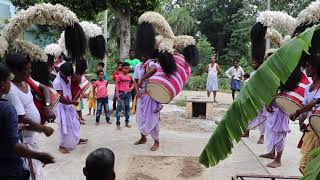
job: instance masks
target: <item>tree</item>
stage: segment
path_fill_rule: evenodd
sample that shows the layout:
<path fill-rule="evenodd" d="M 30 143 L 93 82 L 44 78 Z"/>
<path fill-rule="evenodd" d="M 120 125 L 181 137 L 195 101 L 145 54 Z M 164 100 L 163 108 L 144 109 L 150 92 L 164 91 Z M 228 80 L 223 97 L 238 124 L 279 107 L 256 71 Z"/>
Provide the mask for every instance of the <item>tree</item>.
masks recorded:
<path fill-rule="evenodd" d="M 215 48 L 219 56 L 221 55 L 223 50 L 226 46 L 231 36 L 232 30 L 227 24 L 232 20 L 232 15 L 236 13 L 242 6 L 242 0 L 231 0 L 227 1 L 223 0 L 214 0 L 216 1 L 208 0 L 198 0 L 189 8 L 193 8 L 192 13 L 199 21 L 199 28 L 202 34 L 206 35 L 209 41 Z"/>
<path fill-rule="evenodd" d="M 156 9 L 159 5 L 160 1 L 158 0 L 142 0 L 138 1 L 120 0 L 108 0 L 109 3 L 116 13 L 116 14 L 120 21 L 120 60 L 122 60 L 128 57 L 128 51 L 129 53 L 131 35 L 130 30 L 130 26 L 131 20 L 135 25 L 137 22 L 137 20 L 140 15 L 146 11 L 148 11 Z"/>
<path fill-rule="evenodd" d="M 205 67 L 209 64 L 211 57 L 214 53 L 214 49 L 213 48 L 205 36 L 203 36 L 199 38 L 197 43 L 196 45 L 199 51 L 199 53 L 201 60 L 197 67 L 194 67 L 192 70 L 192 74 L 195 75 L 199 75 L 203 74 Z"/>
<path fill-rule="evenodd" d="M 189 13 L 186 9 L 187 8 L 181 7 L 177 8 L 174 8 L 170 10 L 165 11 L 165 16 L 168 22 L 172 28 L 176 36 L 177 35 L 194 35 L 196 34 L 198 30 L 197 23 L 197 19 L 196 19 L 190 15 L 190 11 Z"/>

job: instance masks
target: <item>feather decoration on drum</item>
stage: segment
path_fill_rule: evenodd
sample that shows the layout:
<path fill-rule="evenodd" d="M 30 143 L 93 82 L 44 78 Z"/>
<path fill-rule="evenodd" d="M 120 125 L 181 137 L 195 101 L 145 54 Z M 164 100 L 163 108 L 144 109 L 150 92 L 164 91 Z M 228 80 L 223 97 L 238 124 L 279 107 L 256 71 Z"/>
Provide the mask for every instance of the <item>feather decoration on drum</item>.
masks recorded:
<path fill-rule="evenodd" d="M 182 89 L 186 83 L 191 73 L 191 67 L 196 66 L 199 62 L 199 53 L 195 45 L 196 41 L 193 37 L 184 35 L 180 36 L 175 36 L 170 26 L 163 16 L 155 12 L 145 12 L 139 19 L 139 23 L 136 40 L 137 44 L 137 52 L 141 55 L 149 58 L 150 59 L 158 58 L 161 68 L 158 68 L 156 73 L 149 78 L 146 89 L 147 92 L 152 98 L 161 103 L 169 103 Z M 175 49 L 183 49 L 183 55 L 174 54 Z M 156 33 L 160 34 L 156 38 Z"/>
<path fill-rule="evenodd" d="M 97 58 L 102 59 L 105 57 L 106 51 L 106 42 L 102 32 L 102 28 L 97 25 L 86 21 L 83 21 L 79 23 L 82 28 L 86 38 L 86 40 L 88 40 L 89 49 L 92 56 Z M 65 32 L 62 32 L 58 41 L 58 43 L 62 49 L 63 53 L 68 57 L 70 57 L 68 52 L 66 48 Z"/>
<path fill-rule="evenodd" d="M 60 57 L 62 53 L 62 49 L 60 45 L 52 43 L 52 44 L 47 45 L 44 50 L 47 55 L 50 55 L 56 58 Z"/>
<path fill-rule="evenodd" d="M 40 4 L 37 4 L 28 8 L 27 10 L 21 10 L 14 16 L 10 19 L 8 24 L 6 25 L 0 35 L 10 44 L 22 33 L 27 29 L 33 25 L 31 24 L 50 25 L 62 27 L 65 27 L 68 33 L 66 33 L 68 37 L 68 43 L 66 48 L 69 52 L 76 59 L 82 56 L 85 52 L 85 43 L 84 35 L 82 29 L 80 25 L 78 25 L 79 20 L 74 13 L 67 8 L 59 4 L 53 5 L 49 3 L 44 3 Z"/>
<path fill-rule="evenodd" d="M 52 43 L 52 44 L 47 45 L 45 48 L 45 53 L 46 53 L 48 57 L 48 62 L 47 60 L 48 66 L 49 68 L 53 68 L 55 64 L 57 58 L 57 61 L 60 61 L 60 57 L 62 53 L 62 48 L 57 44 Z"/>
<path fill-rule="evenodd" d="M 97 58 L 102 59 L 105 57 L 106 51 L 106 43 L 105 39 L 103 35 L 102 28 L 97 25 L 86 21 L 83 21 L 79 23 L 81 25 L 88 40 L 89 48 L 91 55 Z"/>
<path fill-rule="evenodd" d="M 146 12 L 140 16 L 139 20 L 139 24 L 137 32 L 137 39 L 136 37 L 137 45 L 137 50 L 139 54 L 152 58 L 156 58 L 155 57 L 159 58 L 159 62 L 164 72 L 168 75 L 173 73 L 178 69 L 174 61 L 173 57 L 174 49 L 173 51 L 174 39 L 174 35 L 172 30 L 169 24 L 161 14 L 154 12 Z M 156 43 L 156 36 L 155 27 L 163 37 L 157 45 Z"/>

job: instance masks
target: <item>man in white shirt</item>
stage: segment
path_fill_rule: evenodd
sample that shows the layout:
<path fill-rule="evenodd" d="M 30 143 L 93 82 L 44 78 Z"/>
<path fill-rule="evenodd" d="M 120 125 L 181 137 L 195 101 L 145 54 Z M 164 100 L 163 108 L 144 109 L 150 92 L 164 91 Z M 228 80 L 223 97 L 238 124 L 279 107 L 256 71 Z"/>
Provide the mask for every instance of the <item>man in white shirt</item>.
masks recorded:
<path fill-rule="evenodd" d="M 237 60 L 235 61 L 234 62 L 234 66 L 228 69 L 225 73 L 231 80 L 231 85 L 232 95 L 233 101 L 235 98 L 235 93 L 236 91 L 240 91 L 241 85 L 241 80 L 243 79 L 244 73 L 243 69 L 240 65 L 239 67 L 239 61 Z"/>

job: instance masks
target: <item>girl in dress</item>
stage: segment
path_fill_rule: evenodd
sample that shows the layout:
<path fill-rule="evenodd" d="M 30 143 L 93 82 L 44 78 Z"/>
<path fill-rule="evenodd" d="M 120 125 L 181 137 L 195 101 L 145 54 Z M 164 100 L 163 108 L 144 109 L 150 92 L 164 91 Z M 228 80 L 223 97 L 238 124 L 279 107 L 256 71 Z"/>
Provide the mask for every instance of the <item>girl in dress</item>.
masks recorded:
<path fill-rule="evenodd" d="M 213 93 L 214 101 L 216 104 L 216 95 L 218 88 L 218 76 L 221 72 L 221 70 L 219 66 L 216 62 L 216 58 L 214 54 L 211 58 L 211 62 L 206 68 L 206 72 L 208 72 L 208 76 L 206 85 L 207 93 L 208 97 L 210 97 L 210 94 Z"/>

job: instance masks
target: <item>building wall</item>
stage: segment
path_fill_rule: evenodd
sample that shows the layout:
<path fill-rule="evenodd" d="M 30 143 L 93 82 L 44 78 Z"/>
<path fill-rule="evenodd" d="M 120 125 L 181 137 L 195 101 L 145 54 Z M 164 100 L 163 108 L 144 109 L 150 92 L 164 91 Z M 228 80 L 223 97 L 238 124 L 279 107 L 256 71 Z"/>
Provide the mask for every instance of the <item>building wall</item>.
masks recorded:
<path fill-rule="evenodd" d="M 4 18 L 8 18 L 12 17 L 15 13 L 15 8 L 11 2 L 10 0 L 0 0 L 0 17 Z"/>

